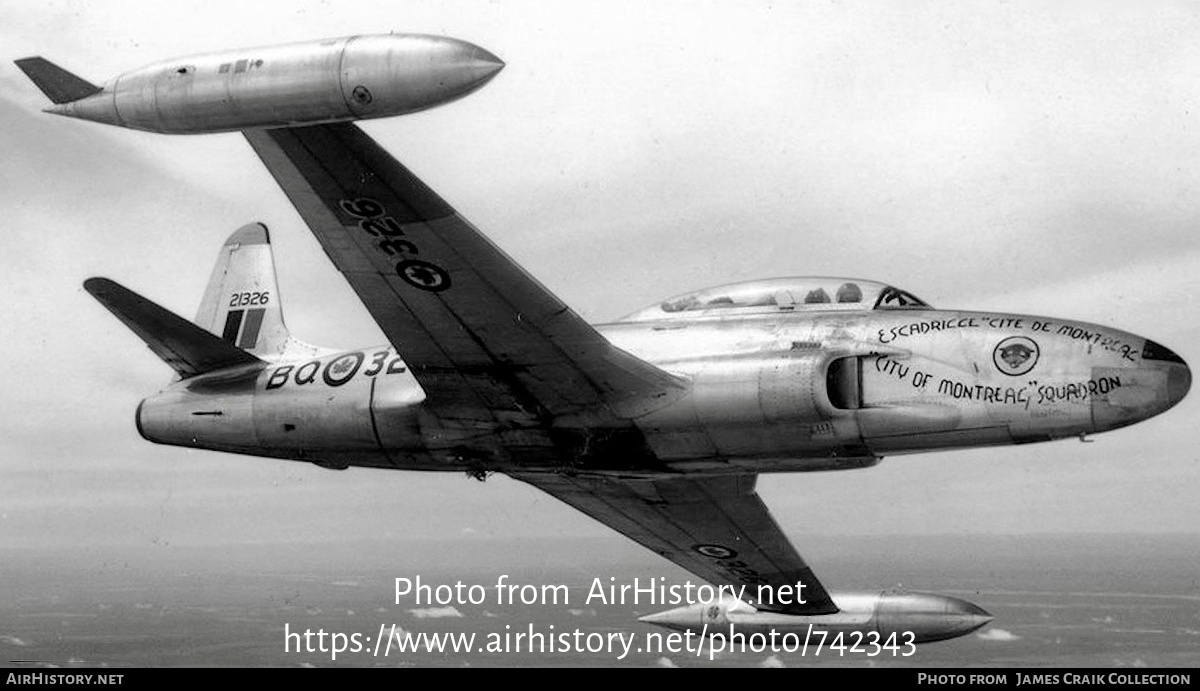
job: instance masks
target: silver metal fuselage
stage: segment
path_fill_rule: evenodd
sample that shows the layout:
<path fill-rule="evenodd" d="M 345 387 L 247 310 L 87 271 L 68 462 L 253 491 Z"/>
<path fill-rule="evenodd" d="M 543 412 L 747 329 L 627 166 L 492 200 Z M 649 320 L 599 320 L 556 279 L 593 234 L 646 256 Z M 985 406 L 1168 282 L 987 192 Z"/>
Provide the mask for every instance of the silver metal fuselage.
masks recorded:
<path fill-rule="evenodd" d="M 138 430 L 148 440 L 167 444 L 309 461 L 335 468 L 354 466 L 426 470 L 526 470 L 568 465 L 579 470 L 681 473 L 786 472 L 866 467 L 887 455 L 942 449 L 1037 442 L 1096 433 L 1132 424 L 1167 410 L 1186 394 L 1192 377 L 1182 360 L 1160 345 L 1129 333 L 1087 323 L 1021 315 L 933 310 L 832 310 L 811 313 L 770 310 L 743 315 L 705 313 L 669 319 L 617 322 L 596 327 L 615 345 L 690 382 L 685 393 L 632 420 L 656 462 L 648 467 L 611 467 L 611 459 L 563 458 L 526 449 L 522 430 L 505 429 L 483 414 L 472 425 L 438 418 L 425 404 L 425 393 L 391 346 L 209 374 L 174 383 L 138 407 Z M 554 424 L 570 432 L 569 420 Z"/>

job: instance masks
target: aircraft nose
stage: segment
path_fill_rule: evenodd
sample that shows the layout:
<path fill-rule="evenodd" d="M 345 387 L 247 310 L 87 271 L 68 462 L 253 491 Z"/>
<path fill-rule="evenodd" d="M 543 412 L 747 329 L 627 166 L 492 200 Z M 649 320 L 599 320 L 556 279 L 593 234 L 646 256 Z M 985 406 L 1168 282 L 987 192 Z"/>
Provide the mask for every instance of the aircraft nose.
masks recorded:
<path fill-rule="evenodd" d="M 1189 391 L 1192 379 L 1189 368 L 1184 364 L 1175 368 L 1171 376 L 1169 384 L 1169 396 L 1171 397 L 1173 405 L 1182 399 Z"/>
<path fill-rule="evenodd" d="M 1094 380 L 1100 385 L 1100 395 L 1092 399 L 1091 411 L 1095 430 L 1102 431 L 1119 428 L 1154 417 L 1179 403 L 1189 392 L 1192 379 L 1190 369 L 1181 357 L 1169 349 L 1153 341 L 1146 340 L 1140 359 L 1135 367 L 1104 369 L 1103 374 Z M 1093 370 L 1094 376 L 1100 372 Z"/>
<path fill-rule="evenodd" d="M 1184 398 L 1190 389 L 1192 379 L 1189 367 L 1185 364 L 1178 364 L 1171 366 L 1168 374 L 1167 395 L 1168 402 L 1167 407 L 1173 406 Z"/>
<path fill-rule="evenodd" d="M 1145 362 L 1162 362 L 1167 372 L 1165 390 L 1165 404 L 1163 410 L 1170 408 L 1183 399 L 1190 389 L 1192 378 L 1190 369 L 1182 358 L 1169 349 L 1151 340 L 1146 340 L 1141 359 Z"/>

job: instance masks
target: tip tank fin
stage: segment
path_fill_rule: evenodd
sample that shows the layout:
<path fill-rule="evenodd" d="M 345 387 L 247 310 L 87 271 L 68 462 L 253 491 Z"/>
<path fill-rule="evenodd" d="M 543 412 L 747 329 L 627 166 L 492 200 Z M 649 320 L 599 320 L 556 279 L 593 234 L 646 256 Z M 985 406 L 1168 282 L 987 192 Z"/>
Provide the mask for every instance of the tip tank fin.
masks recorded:
<path fill-rule="evenodd" d="M 40 56 L 17 59 L 15 63 L 54 104 L 61 104 L 75 101 L 100 92 L 101 88 L 65 70 Z"/>

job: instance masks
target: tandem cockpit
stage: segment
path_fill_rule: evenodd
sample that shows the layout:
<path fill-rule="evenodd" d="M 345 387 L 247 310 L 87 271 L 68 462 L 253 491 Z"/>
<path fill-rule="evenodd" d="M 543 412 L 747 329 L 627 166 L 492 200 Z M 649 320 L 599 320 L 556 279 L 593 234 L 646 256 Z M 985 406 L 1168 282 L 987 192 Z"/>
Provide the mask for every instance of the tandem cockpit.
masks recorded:
<path fill-rule="evenodd" d="M 709 288 L 676 296 L 626 316 L 621 321 L 653 321 L 676 318 L 694 318 L 708 316 L 727 316 L 732 312 L 751 314 L 765 314 L 775 312 L 916 309 L 931 309 L 930 305 L 910 293 L 886 284 L 867 280 L 825 277 L 789 277 L 745 282 Z"/>

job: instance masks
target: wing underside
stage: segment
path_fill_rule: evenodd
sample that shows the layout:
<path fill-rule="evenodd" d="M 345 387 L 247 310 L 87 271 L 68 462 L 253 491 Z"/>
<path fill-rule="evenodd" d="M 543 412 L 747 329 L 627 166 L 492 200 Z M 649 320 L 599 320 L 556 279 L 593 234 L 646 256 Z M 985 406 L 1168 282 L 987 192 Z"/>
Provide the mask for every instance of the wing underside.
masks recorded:
<path fill-rule="evenodd" d="M 428 396 L 428 405 L 442 420 L 481 431 L 532 429 L 571 416 L 588 424 L 623 426 L 627 417 L 681 389 L 679 382 L 671 375 L 614 347 L 354 124 L 333 124 L 299 128 L 245 131 L 245 136 L 394 346 L 400 351 Z"/>
<path fill-rule="evenodd" d="M 726 585 L 744 594 L 742 599 L 756 608 L 792 614 L 827 614 L 839 611 L 827 592 L 785 536 L 755 491 L 756 475 L 747 475 L 698 478 L 635 479 L 598 475 L 542 473 L 516 473 L 511 476 L 539 488 L 673 562 L 716 586 Z"/>

